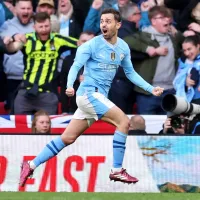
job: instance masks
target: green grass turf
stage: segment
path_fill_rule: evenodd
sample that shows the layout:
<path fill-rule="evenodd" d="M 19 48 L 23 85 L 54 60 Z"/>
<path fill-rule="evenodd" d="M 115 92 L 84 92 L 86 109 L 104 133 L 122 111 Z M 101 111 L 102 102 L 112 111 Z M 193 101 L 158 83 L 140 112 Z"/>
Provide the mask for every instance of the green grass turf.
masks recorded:
<path fill-rule="evenodd" d="M 29 192 L 0 192 L 0 200 L 200 200 L 200 194 L 196 193 L 70 193 L 66 192 L 58 193 L 49 193 Z"/>

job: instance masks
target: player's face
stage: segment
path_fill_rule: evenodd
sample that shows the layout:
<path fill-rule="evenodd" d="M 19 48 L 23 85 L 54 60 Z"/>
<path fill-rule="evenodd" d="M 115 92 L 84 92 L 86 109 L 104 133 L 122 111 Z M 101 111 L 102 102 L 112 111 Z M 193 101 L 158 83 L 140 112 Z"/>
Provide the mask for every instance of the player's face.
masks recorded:
<path fill-rule="evenodd" d="M 37 35 L 41 41 L 45 41 L 49 39 L 50 32 L 51 28 L 50 20 L 48 19 L 44 20 L 46 21 L 40 22 L 36 22 L 34 26 L 35 30 L 37 34 Z"/>
<path fill-rule="evenodd" d="M 184 42 L 182 45 L 182 47 L 184 54 L 188 59 L 193 61 L 197 56 L 200 52 L 199 50 L 200 46 L 200 45 L 195 46 L 195 45 L 190 42 Z"/>
<path fill-rule="evenodd" d="M 101 31 L 103 35 L 106 40 L 111 40 L 112 38 L 117 36 L 118 31 L 119 27 L 120 29 L 121 23 L 116 21 L 113 14 L 103 14 L 101 17 L 100 25 Z"/>
<path fill-rule="evenodd" d="M 38 133 L 48 133 L 50 129 L 50 121 L 49 117 L 44 115 L 45 116 L 39 116 L 37 117 L 35 126 L 37 134 Z"/>

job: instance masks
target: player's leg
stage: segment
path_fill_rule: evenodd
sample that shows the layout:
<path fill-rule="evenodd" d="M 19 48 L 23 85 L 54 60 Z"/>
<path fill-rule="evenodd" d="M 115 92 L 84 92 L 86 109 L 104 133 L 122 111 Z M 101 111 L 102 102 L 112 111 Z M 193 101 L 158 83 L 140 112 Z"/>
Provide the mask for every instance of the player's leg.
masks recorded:
<path fill-rule="evenodd" d="M 55 156 L 65 147 L 75 142 L 75 141 L 88 127 L 88 125 L 87 120 L 72 119 L 69 124 L 65 130 L 62 134 L 62 135 L 57 137 L 48 143 L 41 153 L 32 161 L 31 160 L 30 166 L 34 169 L 51 158 Z"/>
<path fill-rule="evenodd" d="M 51 158 L 57 155 L 62 149 L 71 144 L 88 128 L 88 121 L 84 119 L 72 119 L 67 127 L 61 136 L 59 136 L 54 139 L 47 144 L 39 155 L 33 160 L 29 163 L 25 162 L 22 164 L 22 168 L 20 178 L 20 185 L 23 187 L 28 177 L 33 174 L 34 169 L 40 165 L 41 164 L 47 161 Z"/>
<path fill-rule="evenodd" d="M 129 175 L 126 171 L 126 170 L 122 168 L 123 161 L 126 147 L 126 142 L 129 126 L 129 119 L 123 112 L 123 111 L 116 106 L 113 106 L 112 108 L 108 110 L 102 118 L 102 120 L 112 124 L 116 126 L 116 130 L 114 134 L 113 143 L 113 169 L 111 170 L 110 177 L 111 180 L 124 182 L 129 183 L 134 183 L 138 182 L 138 179 Z"/>
<path fill-rule="evenodd" d="M 125 151 L 126 140 L 129 127 L 129 119 L 123 112 L 123 111 L 116 106 L 111 101 L 101 94 L 97 92 L 87 94 L 87 98 L 95 112 L 98 117 L 98 119 L 101 119 L 112 124 L 116 126 L 116 130 L 114 134 L 113 145 L 113 168 L 112 172 L 115 172 L 110 175 L 111 180 L 120 181 L 130 183 L 134 183 L 138 181 L 139 180 L 134 177 L 130 176 L 122 167 L 123 160 Z"/>

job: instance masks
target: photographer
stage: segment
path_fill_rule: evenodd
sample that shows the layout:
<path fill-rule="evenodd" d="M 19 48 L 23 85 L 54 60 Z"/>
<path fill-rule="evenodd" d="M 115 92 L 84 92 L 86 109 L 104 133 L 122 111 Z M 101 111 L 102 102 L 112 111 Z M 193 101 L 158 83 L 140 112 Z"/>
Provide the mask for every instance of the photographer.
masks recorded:
<path fill-rule="evenodd" d="M 163 98 L 162 103 L 162 108 L 168 113 L 168 117 L 165 122 L 163 128 L 159 133 L 170 133 L 185 134 L 183 133 L 192 134 L 200 134 L 200 105 L 192 103 L 187 102 L 183 97 L 177 97 L 176 95 L 168 94 Z"/>
<path fill-rule="evenodd" d="M 168 117 L 165 121 L 163 125 L 163 129 L 158 133 L 161 134 L 165 134 L 170 133 L 181 134 L 185 134 L 185 128 L 186 124 L 185 123 L 185 119 L 181 116 L 179 117 Z"/>

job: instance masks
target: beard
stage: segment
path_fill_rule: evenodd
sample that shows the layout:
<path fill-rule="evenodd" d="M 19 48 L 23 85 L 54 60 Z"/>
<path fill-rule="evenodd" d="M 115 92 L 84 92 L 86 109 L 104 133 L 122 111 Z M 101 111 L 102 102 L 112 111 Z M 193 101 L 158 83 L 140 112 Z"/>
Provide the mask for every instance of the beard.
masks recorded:
<path fill-rule="evenodd" d="M 17 16 L 18 19 L 22 25 L 26 25 L 30 22 L 31 18 L 32 17 L 27 17 L 24 21 L 23 18 L 18 15 Z"/>
<path fill-rule="evenodd" d="M 104 39 L 109 40 L 110 40 L 116 35 L 116 31 L 109 31 L 111 32 L 106 35 L 103 34 Z"/>

